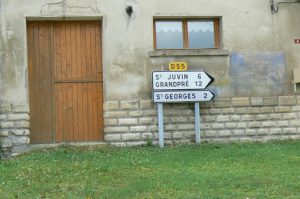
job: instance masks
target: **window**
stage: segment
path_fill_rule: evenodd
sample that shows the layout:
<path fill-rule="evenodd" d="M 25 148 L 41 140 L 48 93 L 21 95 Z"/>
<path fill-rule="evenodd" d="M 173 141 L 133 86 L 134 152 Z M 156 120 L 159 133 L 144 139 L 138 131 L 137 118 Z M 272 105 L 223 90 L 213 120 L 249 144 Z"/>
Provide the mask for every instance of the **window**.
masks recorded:
<path fill-rule="evenodd" d="M 155 49 L 203 49 L 220 48 L 219 21 L 218 17 L 213 19 L 178 19 L 174 20 L 158 19 L 154 20 L 154 45 Z"/>

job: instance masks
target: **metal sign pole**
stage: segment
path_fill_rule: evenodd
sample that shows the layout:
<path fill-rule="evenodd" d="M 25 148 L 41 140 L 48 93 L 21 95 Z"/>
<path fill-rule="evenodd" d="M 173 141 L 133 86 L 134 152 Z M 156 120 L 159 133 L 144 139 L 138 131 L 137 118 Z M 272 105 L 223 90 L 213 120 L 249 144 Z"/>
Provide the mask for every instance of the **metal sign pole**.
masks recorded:
<path fill-rule="evenodd" d="M 163 121 L 164 123 L 163 114 L 163 103 L 158 103 L 158 117 L 159 133 L 159 145 L 162 149 L 164 146 L 164 129 L 163 124 L 164 126 Z"/>
<path fill-rule="evenodd" d="M 200 103 L 198 102 L 196 102 L 194 107 L 195 109 L 195 135 L 196 143 L 199 144 L 200 144 L 201 139 L 200 134 Z"/>

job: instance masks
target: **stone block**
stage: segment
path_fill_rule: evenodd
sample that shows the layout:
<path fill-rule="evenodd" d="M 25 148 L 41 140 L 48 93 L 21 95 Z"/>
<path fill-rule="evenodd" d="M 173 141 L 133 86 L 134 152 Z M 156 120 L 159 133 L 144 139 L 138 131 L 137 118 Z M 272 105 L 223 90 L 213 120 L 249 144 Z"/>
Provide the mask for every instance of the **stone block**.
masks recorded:
<path fill-rule="evenodd" d="M 117 126 L 119 127 L 105 127 L 104 130 L 105 133 L 128 133 L 129 131 L 129 127 L 123 127 Z"/>
<path fill-rule="evenodd" d="M 245 122 L 240 122 L 236 124 L 237 126 L 237 128 L 243 129 L 247 128 L 247 123 Z"/>
<path fill-rule="evenodd" d="M 8 137 L 9 133 L 9 131 L 7 130 L 0 130 L 0 137 Z"/>
<path fill-rule="evenodd" d="M 125 117 L 127 116 L 127 112 L 125 111 L 108 111 L 110 112 L 105 112 L 104 114 L 104 118 L 116 118 Z"/>
<path fill-rule="evenodd" d="M 152 140 L 153 138 L 153 134 L 151 133 L 142 133 L 141 136 L 142 140 Z"/>
<path fill-rule="evenodd" d="M 283 113 L 283 118 L 284 120 L 297 119 L 297 113 Z"/>
<path fill-rule="evenodd" d="M 300 105 L 300 96 L 297 96 L 297 104 Z"/>
<path fill-rule="evenodd" d="M 222 130 L 218 131 L 219 136 L 224 137 L 230 137 L 231 135 L 231 130 L 223 129 L 225 130 Z"/>
<path fill-rule="evenodd" d="M 30 123 L 27 121 L 18 121 L 16 122 L 15 123 L 15 127 L 18 128 L 30 128 Z"/>
<path fill-rule="evenodd" d="M 210 129 L 211 127 L 212 126 L 208 123 L 202 123 L 200 124 L 201 128 L 200 126 L 201 130 Z"/>
<path fill-rule="evenodd" d="M 204 132 L 205 136 L 206 137 L 218 137 L 218 132 L 215 130 L 207 130 Z"/>
<path fill-rule="evenodd" d="M 140 109 L 154 109 L 154 102 L 153 104 L 152 100 L 141 100 L 140 99 L 139 104 Z"/>
<path fill-rule="evenodd" d="M 143 113 L 144 116 L 157 116 L 158 114 L 157 110 L 156 109 L 154 110 L 144 110 Z"/>
<path fill-rule="evenodd" d="M 223 108 L 222 111 L 223 114 L 231 114 L 235 113 L 235 108 Z"/>
<path fill-rule="evenodd" d="M 230 116 L 228 115 L 219 115 L 217 116 L 216 117 L 216 122 L 226 122 L 230 121 Z"/>
<path fill-rule="evenodd" d="M 30 142 L 30 138 L 27 136 L 15 136 L 11 138 L 13 145 L 20 145 L 29 144 Z"/>
<path fill-rule="evenodd" d="M 175 139 L 181 139 L 185 136 L 183 136 L 183 132 L 175 132 L 172 134 L 172 138 Z"/>
<path fill-rule="evenodd" d="M 149 117 L 145 118 L 139 118 L 139 124 L 142 125 L 152 125 L 157 123 L 156 119 L 157 121 L 157 119 L 153 117 Z"/>
<path fill-rule="evenodd" d="M 167 109 L 164 111 L 164 115 L 169 116 L 180 116 L 181 114 L 181 110 L 177 109 Z"/>
<path fill-rule="evenodd" d="M 269 129 L 259 128 L 261 129 L 257 129 L 257 135 L 268 135 L 269 133 Z"/>
<path fill-rule="evenodd" d="M 29 120 L 29 115 L 25 113 L 20 113 L 22 114 L 8 114 L 8 115 L 7 119 L 10 120 L 14 121 L 19 120 Z"/>
<path fill-rule="evenodd" d="M 125 101 L 121 101 L 120 104 L 120 108 L 123 110 L 137 110 L 139 106 L 139 102 L 136 100 L 127 100 Z"/>
<path fill-rule="evenodd" d="M 0 121 L 5 121 L 7 118 L 8 117 L 4 114 L 0 114 Z"/>
<path fill-rule="evenodd" d="M 251 100 L 251 106 L 263 106 L 263 98 L 261 97 L 251 97 L 250 102 Z"/>
<path fill-rule="evenodd" d="M 225 128 L 230 129 L 232 129 L 237 128 L 237 124 L 233 122 L 228 122 L 230 123 L 225 123 Z"/>
<path fill-rule="evenodd" d="M 209 110 L 210 111 L 209 109 L 205 109 L 201 107 L 200 108 L 200 115 L 206 115 L 210 114 Z"/>
<path fill-rule="evenodd" d="M 221 114 L 221 108 L 214 108 L 210 109 L 207 110 L 209 110 L 207 114 Z"/>
<path fill-rule="evenodd" d="M 249 106 L 250 104 L 250 102 L 249 97 L 233 97 L 232 100 L 232 106 L 235 107 L 242 107 Z"/>
<path fill-rule="evenodd" d="M 12 122 L 0 122 L 0 129 L 2 129 L 13 128 L 14 127 L 14 123 Z"/>
<path fill-rule="evenodd" d="M 260 108 L 258 107 L 250 107 L 249 109 L 249 113 L 252 114 L 256 114 L 260 113 Z"/>
<path fill-rule="evenodd" d="M 224 123 L 212 123 L 211 125 L 212 129 L 224 129 L 225 127 Z"/>
<path fill-rule="evenodd" d="M 297 133 L 297 128 L 292 127 L 290 128 L 283 128 L 283 133 L 286 134 L 293 134 Z"/>
<path fill-rule="evenodd" d="M 250 112 L 250 108 L 248 107 L 239 107 L 238 109 L 237 107 L 235 113 L 238 114 L 249 114 Z"/>
<path fill-rule="evenodd" d="M 275 114 L 270 114 L 269 117 L 270 120 L 278 120 L 282 119 L 282 114 L 278 113 L 273 113 Z"/>
<path fill-rule="evenodd" d="M 195 117 L 194 116 L 190 116 L 189 118 L 188 116 L 188 122 L 195 122 Z M 200 119 L 201 122 L 203 122 L 203 116 L 201 116 Z"/>
<path fill-rule="evenodd" d="M 279 102 L 278 97 L 263 97 L 263 105 L 266 106 L 275 106 L 279 104 Z"/>
<path fill-rule="evenodd" d="M 216 117 L 214 116 L 207 115 L 202 117 L 203 121 L 208 122 L 215 122 L 216 121 Z"/>
<path fill-rule="evenodd" d="M 288 121 L 284 121 L 280 120 L 282 121 L 277 121 L 277 126 L 280 127 L 288 127 L 289 126 L 289 122 Z"/>
<path fill-rule="evenodd" d="M 107 126 L 116 126 L 118 124 L 118 120 L 113 118 L 104 118 L 104 125 Z"/>
<path fill-rule="evenodd" d="M 261 107 L 260 112 L 263 113 L 273 113 L 274 109 L 273 107 Z"/>
<path fill-rule="evenodd" d="M 177 126 L 173 124 L 166 124 L 168 125 L 164 125 L 165 130 L 169 131 L 174 130 L 178 129 L 177 128 Z"/>
<path fill-rule="evenodd" d="M 130 128 L 130 132 L 147 132 L 148 131 L 148 127 L 146 126 L 133 126 L 131 127 Z"/>
<path fill-rule="evenodd" d="M 149 131 L 154 132 L 158 132 L 158 130 L 159 130 L 157 125 L 152 125 L 148 127 L 149 129 Z"/>
<path fill-rule="evenodd" d="M 194 110 L 188 109 L 183 109 L 185 110 L 181 110 L 181 115 L 187 115 L 185 116 L 194 115 Z M 201 110 L 200 109 L 200 111 L 201 111 Z"/>
<path fill-rule="evenodd" d="M 118 119 L 118 124 L 121 125 L 137 125 L 138 123 L 138 119 L 136 118 L 122 118 Z"/>
<path fill-rule="evenodd" d="M 243 121 L 253 121 L 254 120 L 254 116 L 252 115 L 242 115 L 240 120 Z"/>
<path fill-rule="evenodd" d="M 239 115 L 231 115 L 231 121 L 240 121 L 241 120 L 241 116 Z"/>
<path fill-rule="evenodd" d="M 248 125 L 249 128 L 260 128 L 261 127 L 261 123 L 259 122 L 249 122 Z"/>
<path fill-rule="evenodd" d="M 106 111 L 119 110 L 120 108 L 119 101 L 108 101 L 104 103 L 104 111 Z"/>
<path fill-rule="evenodd" d="M 194 124 L 182 124 L 178 125 L 177 129 L 180 130 L 192 130 L 196 127 L 195 126 Z"/>
<path fill-rule="evenodd" d="M 259 121 L 269 120 L 269 118 L 270 120 L 269 115 L 265 114 L 260 114 L 256 116 L 256 120 Z"/>
<path fill-rule="evenodd" d="M 235 129 L 237 130 L 232 130 L 233 137 L 234 136 L 243 136 L 245 134 L 245 130 L 241 129 Z"/>
<path fill-rule="evenodd" d="M 282 129 L 280 128 L 271 128 L 269 131 L 270 134 L 281 134 L 282 133 Z"/>
<path fill-rule="evenodd" d="M 194 139 L 195 137 L 195 131 L 184 131 L 183 133 L 185 138 L 190 138 Z"/>
<path fill-rule="evenodd" d="M 143 115 L 143 111 L 130 111 L 129 114 L 130 117 L 139 117 Z"/>
<path fill-rule="evenodd" d="M 293 106 L 292 109 L 293 112 L 300 112 L 300 106 L 298 104 L 297 106 Z"/>
<path fill-rule="evenodd" d="M 245 129 L 245 135 L 252 136 L 256 135 L 256 129 Z"/>
<path fill-rule="evenodd" d="M 297 103 L 296 97 L 294 96 L 279 96 L 279 105 L 281 106 L 292 105 L 296 105 Z"/>
<path fill-rule="evenodd" d="M 139 133 L 128 133 L 126 134 L 122 134 L 122 141 L 140 141 L 141 137 L 141 134 Z"/>
<path fill-rule="evenodd" d="M 231 107 L 231 98 L 219 98 L 213 102 L 214 107 L 217 108 L 227 108 Z"/>
<path fill-rule="evenodd" d="M 10 133 L 17 136 L 28 136 L 30 133 L 28 129 L 21 130 L 19 129 L 17 130 L 10 130 L 9 133 Z"/>
<path fill-rule="evenodd" d="M 177 109 L 189 109 L 189 104 L 187 103 L 176 103 L 172 105 L 174 106 L 173 107 Z"/>
<path fill-rule="evenodd" d="M 130 142 L 126 142 L 126 146 L 129 147 L 133 147 L 145 145 L 147 143 L 144 141 L 128 141 Z"/>
<path fill-rule="evenodd" d="M 121 141 L 122 139 L 121 138 L 121 134 L 106 134 L 104 139 L 106 140 L 104 141 L 112 142 L 117 141 Z"/>
<path fill-rule="evenodd" d="M 282 113 L 291 112 L 292 108 L 289 106 L 277 106 L 279 107 L 275 107 L 274 110 L 275 113 Z"/>
<path fill-rule="evenodd" d="M 18 104 L 13 104 L 12 107 L 12 111 L 16 113 L 29 113 L 29 106 L 28 104 L 20 103 Z"/>
<path fill-rule="evenodd" d="M 277 123 L 274 121 L 265 121 L 263 122 L 262 123 L 262 127 L 267 128 L 268 127 L 272 128 L 277 127 Z"/>
<path fill-rule="evenodd" d="M 172 117 L 170 118 L 172 123 L 187 123 L 188 121 L 188 117 L 184 116 L 178 116 L 176 117 Z"/>
<path fill-rule="evenodd" d="M 290 126 L 293 127 L 300 127 L 300 119 L 296 120 L 294 120 L 290 121 Z M 300 132 L 299 131 L 299 133 L 300 133 Z"/>
<path fill-rule="evenodd" d="M 7 113 L 11 112 L 12 108 L 11 109 L 11 104 L 0 104 L 0 114 Z"/>
<path fill-rule="evenodd" d="M 11 139 L 3 138 L 5 139 L 0 139 L 0 149 L 3 148 L 9 148 L 13 146 L 13 141 L 12 143 Z"/>

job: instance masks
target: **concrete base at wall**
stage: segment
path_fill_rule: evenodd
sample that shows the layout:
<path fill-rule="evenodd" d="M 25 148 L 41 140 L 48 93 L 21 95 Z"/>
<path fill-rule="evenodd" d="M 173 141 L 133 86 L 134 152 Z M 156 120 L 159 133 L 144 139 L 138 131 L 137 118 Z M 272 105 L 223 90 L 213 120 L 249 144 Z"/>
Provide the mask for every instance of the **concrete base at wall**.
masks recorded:
<path fill-rule="evenodd" d="M 300 95 L 293 96 L 259 97 L 243 97 L 217 98 L 212 102 L 200 104 L 201 124 L 201 141 L 214 142 L 254 141 L 284 140 L 289 139 L 291 140 L 300 139 Z M 104 104 L 105 144 L 111 144 L 117 146 L 135 146 L 149 143 L 158 144 L 158 135 L 157 106 L 150 100 L 126 100 L 124 101 L 106 101 Z M 38 147 L 29 144 L 30 140 L 29 110 L 27 104 L 2 104 L 0 108 L 0 154 L 2 159 L 9 158 L 12 154 L 16 154 L 30 150 Z M 195 142 L 194 123 L 194 104 L 165 104 L 164 109 L 164 116 L 165 144 L 182 144 Z M 55 148 L 62 144 L 54 144 Z M 83 143 L 89 145 L 94 143 Z M 48 145 L 42 145 L 44 148 Z"/>

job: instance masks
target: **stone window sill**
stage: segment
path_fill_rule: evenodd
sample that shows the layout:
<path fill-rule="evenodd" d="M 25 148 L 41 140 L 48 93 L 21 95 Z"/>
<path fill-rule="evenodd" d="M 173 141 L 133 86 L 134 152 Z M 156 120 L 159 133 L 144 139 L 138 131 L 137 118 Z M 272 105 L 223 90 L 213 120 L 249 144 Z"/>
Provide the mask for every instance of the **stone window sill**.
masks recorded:
<path fill-rule="evenodd" d="M 229 51 L 225 49 L 158 49 L 149 52 L 149 56 L 150 58 L 161 57 L 174 57 L 185 56 L 183 57 L 192 56 L 227 56 L 229 55 Z"/>

